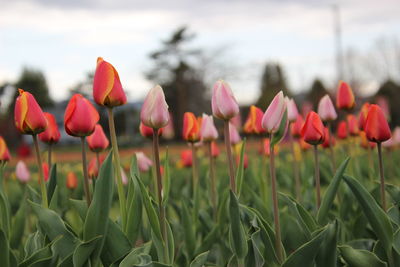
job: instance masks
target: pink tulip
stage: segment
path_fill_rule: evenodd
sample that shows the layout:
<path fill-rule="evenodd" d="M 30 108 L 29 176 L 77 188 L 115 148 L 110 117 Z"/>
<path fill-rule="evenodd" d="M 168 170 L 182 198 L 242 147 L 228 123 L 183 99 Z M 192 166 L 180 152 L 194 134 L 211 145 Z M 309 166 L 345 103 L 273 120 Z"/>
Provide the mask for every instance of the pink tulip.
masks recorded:
<path fill-rule="evenodd" d="M 143 104 L 140 115 L 141 120 L 143 124 L 149 127 L 157 129 L 164 127 L 168 124 L 169 118 L 168 106 L 165 100 L 163 89 L 158 85 L 156 87 L 152 88 L 146 97 Z"/>
<path fill-rule="evenodd" d="M 29 170 L 26 165 L 23 161 L 18 161 L 17 165 L 16 166 L 16 176 L 19 181 L 23 183 L 27 183 L 30 179 L 30 174 Z"/>
<path fill-rule="evenodd" d="M 138 167 L 140 172 L 146 172 L 150 169 L 153 164 L 153 162 L 142 152 L 137 152 L 135 153 L 136 155 Z"/>
<path fill-rule="evenodd" d="M 213 117 L 209 115 L 203 113 L 201 126 L 200 130 L 200 134 L 202 141 L 213 141 L 217 139 L 218 137 L 218 133 L 213 121 Z"/>
<path fill-rule="evenodd" d="M 123 185 L 127 185 L 128 183 L 128 179 L 126 174 L 123 168 L 121 166 L 121 177 Z"/>
<path fill-rule="evenodd" d="M 332 121 L 337 119 L 337 114 L 334 106 L 328 94 L 327 94 L 323 97 L 322 97 L 318 105 L 318 114 L 320 117 L 322 121 Z"/>
<path fill-rule="evenodd" d="M 239 113 L 228 121 L 238 130 L 240 130 L 242 126 L 242 120 L 240 114 L 241 113 Z"/>
<path fill-rule="evenodd" d="M 230 123 L 229 127 L 229 131 L 230 141 L 231 145 L 235 145 L 239 143 L 241 140 L 241 138 L 236 128 Z"/>
<path fill-rule="evenodd" d="M 239 112 L 239 107 L 237 102 L 232 92 L 230 86 L 225 82 L 219 79 L 215 84 L 212 90 L 212 111 L 214 116 L 220 119 L 228 120 L 236 116 Z"/>
<path fill-rule="evenodd" d="M 286 104 L 287 106 L 287 110 L 288 118 L 289 122 L 292 122 L 296 121 L 298 114 L 299 114 L 297 106 L 293 98 L 291 98 L 285 97 Z"/>
<path fill-rule="evenodd" d="M 393 140 L 397 146 L 398 145 L 400 144 L 400 127 L 398 126 L 394 128 L 392 135 Z"/>
<path fill-rule="evenodd" d="M 175 133 L 174 132 L 174 127 L 172 118 L 172 114 L 170 112 L 169 117 L 169 119 L 168 124 L 164 127 L 162 132 L 161 134 L 163 138 L 169 140 L 173 138 Z"/>
<path fill-rule="evenodd" d="M 280 91 L 274 98 L 264 114 L 262 120 L 262 127 L 269 133 L 274 133 L 278 131 L 281 122 L 286 108 L 286 102 L 282 91 Z"/>
<path fill-rule="evenodd" d="M 393 141 L 393 137 L 391 137 L 391 138 L 383 142 L 382 141 L 382 146 L 388 149 L 394 148 L 395 146 L 396 145 L 394 139 Z"/>

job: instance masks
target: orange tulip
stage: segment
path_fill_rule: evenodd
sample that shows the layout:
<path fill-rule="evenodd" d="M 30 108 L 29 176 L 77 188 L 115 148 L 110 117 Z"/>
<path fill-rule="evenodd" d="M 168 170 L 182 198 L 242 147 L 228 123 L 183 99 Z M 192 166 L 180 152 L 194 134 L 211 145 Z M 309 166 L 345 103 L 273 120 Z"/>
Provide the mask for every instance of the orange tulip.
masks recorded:
<path fill-rule="evenodd" d="M 59 141 L 60 137 L 60 133 L 55 119 L 54 115 L 50 114 L 51 113 L 44 112 L 47 122 L 47 126 L 46 130 L 38 135 L 40 140 L 45 143 L 50 144 L 55 144 Z"/>
<path fill-rule="evenodd" d="M 44 114 L 42 110 L 36 101 L 33 95 L 21 89 L 17 89 L 19 90 L 19 95 L 16 100 L 15 106 L 15 110 L 14 115 L 16 128 L 23 134 L 37 134 L 44 131 L 47 126 L 47 121 Z"/>
<path fill-rule="evenodd" d="M 126 96 L 122 87 L 118 73 L 114 67 L 109 63 L 103 60 L 100 56 L 97 60 L 97 65 L 94 77 L 93 86 L 93 95 L 94 99 L 97 104 L 109 107 L 113 107 L 122 105 L 127 102 Z"/>
<path fill-rule="evenodd" d="M 338 89 L 336 102 L 337 108 L 345 110 L 352 110 L 355 105 L 355 98 L 351 88 L 346 82 L 340 81 L 339 84 Z"/>
<path fill-rule="evenodd" d="M 307 116 L 306 120 L 303 127 L 301 131 L 301 134 L 305 142 L 306 142 L 312 145 L 317 145 L 323 143 L 325 134 L 323 124 L 318 114 L 313 111 L 311 111 Z"/>
<path fill-rule="evenodd" d="M 263 138 L 262 144 L 263 143 L 262 147 L 259 152 L 261 153 L 259 154 L 269 157 L 270 155 L 270 139 L 268 138 Z M 274 150 L 274 154 L 277 155 L 279 151 L 279 147 L 280 146 L 276 145 Z"/>
<path fill-rule="evenodd" d="M 94 152 L 100 152 L 106 149 L 109 145 L 109 141 L 105 134 L 101 125 L 100 124 L 96 124 L 94 132 L 89 136 L 87 138 L 88 145 L 90 149 Z"/>
<path fill-rule="evenodd" d="M 249 113 L 246 121 L 244 125 L 243 130 L 246 134 L 258 134 L 263 133 L 266 131 L 262 128 L 261 123 L 264 112 L 261 109 L 251 104 Z"/>
<path fill-rule="evenodd" d="M 66 108 L 64 119 L 64 124 L 66 132 L 70 135 L 79 137 L 88 136 L 92 134 L 95 130 L 95 126 L 99 120 L 99 115 L 97 111 L 91 103 L 85 98 L 80 94 L 75 94 L 70 100 Z"/>
<path fill-rule="evenodd" d="M 2 136 L 0 136 L 0 162 L 6 162 L 10 160 L 10 154 L 6 143 Z"/>
<path fill-rule="evenodd" d="M 78 180 L 74 172 L 70 171 L 71 172 L 68 172 L 66 180 L 66 186 L 67 188 L 72 190 L 76 188 L 77 188 L 78 184 Z"/>
<path fill-rule="evenodd" d="M 358 125 L 360 130 L 364 130 L 365 123 L 366 117 L 367 117 L 370 104 L 370 103 L 367 102 L 363 104 L 361 109 L 360 111 Z"/>
<path fill-rule="evenodd" d="M 183 129 L 183 139 L 189 142 L 195 142 L 199 140 L 199 133 L 200 129 L 198 120 L 197 119 L 193 113 L 189 112 L 185 112 L 184 114 Z"/>
<path fill-rule="evenodd" d="M 365 123 L 364 128 L 368 141 L 379 143 L 383 142 L 391 138 L 391 132 L 387 121 L 383 112 L 379 106 L 371 103 Z"/>
<path fill-rule="evenodd" d="M 348 135 L 347 124 L 347 122 L 345 121 L 340 121 L 337 128 L 337 137 L 340 139 L 346 139 Z"/>
<path fill-rule="evenodd" d="M 356 118 L 353 114 L 349 114 L 347 117 L 347 121 L 348 125 L 349 134 L 353 136 L 357 136 L 358 135 L 360 131 L 359 132 L 358 122 Z"/>
<path fill-rule="evenodd" d="M 292 136 L 296 138 L 301 137 L 301 130 L 304 124 L 304 120 L 302 116 L 299 114 L 295 122 L 291 123 L 291 132 Z"/>

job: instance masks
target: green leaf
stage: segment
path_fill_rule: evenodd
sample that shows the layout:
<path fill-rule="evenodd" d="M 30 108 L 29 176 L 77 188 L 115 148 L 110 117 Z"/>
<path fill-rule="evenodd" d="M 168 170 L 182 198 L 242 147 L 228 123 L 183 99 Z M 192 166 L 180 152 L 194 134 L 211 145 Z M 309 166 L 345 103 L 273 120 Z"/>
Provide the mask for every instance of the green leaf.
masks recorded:
<path fill-rule="evenodd" d="M 44 247 L 45 240 L 45 236 L 38 231 L 35 232 L 30 234 L 27 239 L 25 243 L 24 249 L 25 255 L 30 255 L 34 253 L 36 251 Z"/>
<path fill-rule="evenodd" d="M 265 247 L 262 240 L 261 235 L 260 227 L 258 226 L 258 222 L 257 217 L 255 217 L 251 220 L 251 224 L 253 228 L 253 232 L 251 233 L 249 243 L 249 252 L 246 258 L 245 262 L 246 266 L 263 267 L 265 263 L 265 260 L 263 255 L 265 254 Z"/>
<path fill-rule="evenodd" d="M 392 225 L 389 218 L 386 214 L 381 208 L 375 200 L 363 186 L 354 178 L 348 175 L 344 175 L 344 179 L 347 184 L 357 199 L 361 207 L 373 230 L 382 244 L 387 254 L 390 255 L 392 247 L 393 239 L 393 230 Z"/>
<path fill-rule="evenodd" d="M 240 159 L 239 164 L 236 171 L 236 176 L 235 180 L 237 184 L 237 188 L 238 196 L 240 197 L 241 190 L 243 181 L 244 171 L 244 158 L 246 142 L 246 138 L 244 138 L 241 148 L 240 155 Z"/>
<path fill-rule="evenodd" d="M 172 230 L 168 221 L 169 220 L 166 220 L 167 236 L 168 252 L 168 256 L 169 262 L 172 266 L 174 262 L 175 251 L 174 242 L 174 236 Z"/>
<path fill-rule="evenodd" d="M 10 240 L 10 244 L 11 248 L 16 249 L 21 245 L 21 241 L 24 234 L 26 217 L 26 203 L 25 199 L 23 199 L 17 212 L 12 221 L 11 236 Z"/>
<path fill-rule="evenodd" d="M 195 251 L 196 245 L 195 227 L 188 210 L 186 203 L 188 201 L 182 201 L 181 217 L 183 230 L 184 232 L 184 237 L 186 249 L 187 254 L 189 259 L 192 259 Z"/>
<path fill-rule="evenodd" d="M 205 251 L 207 252 L 202 253 L 195 257 L 195 259 L 190 263 L 190 267 L 200 267 L 204 266 L 206 262 L 208 257 L 209 251 Z"/>
<path fill-rule="evenodd" d="M 143 253 L 141 250 L 141 248 L 135 248 L 123 259 L 119 265 L 119 267 L 123 267 L 142 266 L 151 266 L 151 256 L 148 255 Z"/>
<path fill-rule="evenodd" d="M 19 267 L 25 267 L 32 266 L 36 263 L 40 263 L 42 264 L 52 258 L 52 251 L 51 249 L 52 245 L 60 240 L 61 236 L 60 236 L 44 247 L 38 250 L 34 253 L 28 257 L 22 262 L 19 265 Z"/>
<path fill-rule="evenodd" d="M 163 186 L 163 205 L 165 208 L 167 204 L 169 199 L 170 189 L 171 179 L 170 174 L 169 155 L 168 148 L 167 146 L 163 167 L 164 166 Z"/>
<path fill-rule="evenodd" d="M 316 266 L 319 267 L 336 267 L 337 265 L 337 255 L 336 250 L 338 235 L 338 222 L 336 221 L 335 220 L 333 224 L 329 224 L 327 230 L 325 237 L 325 239 L 322 243 L 316 258 Z"/>
<path fill-rule="evenodd" d="M 237 198 L 234 193 L 230 190 L 229 208 L 230 224 L 230 233 L 231 247 L 233 252 L 238 259 L 244 259 L 248 251 L 248 247 L 246 238 L 246 234 L 243 227 L 240 216 L 239 204 Z"/>
<path fill-rule="evenodd" d="M 10 213 L 10 209 L 9 202 L 5 194 L 1 189 L 0 194 L 0 215 L 1 213 L 0 220 L 0 230 L 1 228 L 8 239 L 10 232 L 10 217 L 11 217 Z"/>
<path fill-rule="evenodd" d="M 329 185 L 322 200 L 321 205 L 318 211 L 317 217 L 317 221 L 321 224 L 325 223 L 327 221 L 329 210 L 331 207 L 338 189 L 345 170 L 349 162 L 350 158 L 347 158 L 347 159 L 343 161 L 337 170 L 335 174 L 333 179 Z"/>
<path fill-rule="evenodd" d="M 49 204 L 49 208 L 56 211 L 58 204 L 58 197 L 59 199 L 58 188 L 59 188 L 58 185 L 56 185 L 54 191 L 54 192 L 51 199 Z"/>
<path fill-rule="evenodd" d="M 285 135 L 288 127 L 287 109 L 285 109 L 278 131 L 273 134 L 270 144 L 271 147 L 275 145 L 281 141 Z"/>
<path fill-rule="evenodd" d="M 98 236 L 91 240 L 86 242 L 81 243 L 75 250 L 73 254 L 73 266 L 76 267 L 80 267 L 85 265 L 86 262 L 87 264 L 92 253 L 96 247 L 97 243 L 101 240 L 101 236 Z"/>
<path fill-rule="evenodd" d="M 75 210 L 78 212 L 79 216 L 83 221 L 85 220 L 88 208 L 86 202 L 87 201 L 82 200 L 70 199 L 70 202 Z"/>
<path fill-rule="evenodd" d="M 28 194 L 29 194 L 31 200 L 35 203 L 40 204 L 41 202 L 41 197 L 36 190 L 29 185 L 26 185 Z"/>
<path fill-rule="evenodd" d="M 52 165 L 54 166 L 48 166 L 51 167 L 49 178 L 49 182 L 47 184 L 47 192 L 48 204 L 50 205 L 53 195 L 54 195 L 57 183 L 57 165 L 55 164 Z"/>
<path fill-rule="evenodd" d="M 10 263 L 10 252 L 11 252 L 8 241 L 5 234 L 3 230 L 0 229 L 0 261 L 2 266 L 7 267 L 11 266 Z"/>
<path fill-rule="evenodd" d="M 365 250 L 356 250 L 349 246 L 338 246 L 338 247 L 340 251 L 341 255 L 349 267 L 366 267 L 364 266 L 373 267 L 383 267 L 387 266 L 387 264 L 379 259 L 375 254 L 369 251 Z"/>

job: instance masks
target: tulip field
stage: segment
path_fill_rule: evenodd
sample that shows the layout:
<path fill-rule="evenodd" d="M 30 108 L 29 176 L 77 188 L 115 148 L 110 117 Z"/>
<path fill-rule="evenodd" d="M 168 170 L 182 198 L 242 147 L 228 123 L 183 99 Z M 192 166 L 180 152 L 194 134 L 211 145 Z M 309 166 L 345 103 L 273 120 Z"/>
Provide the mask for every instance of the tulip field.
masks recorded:
<path fill-rule="evenodd" d="M 19 132 L 32 138 L 35 161 L 12 160 L 5 140 L 0 136 L 0 266 L 149 266 L 181 266 L 188 267 L 217 266 L 260 267 L 264 266 L 323 267 L 345 266 L 360 267 L 400 266 L 400 210 L 399 165 L 400 128 L 390 129 L 385 109 L 375 104 L 364 103 L 358 108 L 352 90 L 346 82 L 340 81 L 334 97 L 335 104 L 329 94 L 321 98 L 317 109 L 302 115 L 295 101 L 279 92 L 265 111 L 253 105 L 241 124 L 239 106 L 228 83 L 220 80 L 213 85 L 210 106 L 213 114 L 199 114 L 195 111 L 187 111 L 182 118 L 172 118 L 183 121 L 182 133 L 176 133 L 181 144 L 159 141 L 171 138 L 172 122 L 162 87 L 156 86 L 147 93 L 140 114 L 140 132 L 147 147 L 143 149 L 119 149 L 113 111 L 127 101 L 117 70 L 108 62 L 99 57 L 94 78 L 92 101 L 77 93 L 71 98 L 65 111 L 64 129 L 58 129 L 54 116 L 43 111 L 28 88 L 19 89 L 19 96 L 15 101 L 15 126 Z M 80 149 L 74 152 L 74 158 L 65 159 L 57 145 L 63 130 L 80 141 Z M 103 131 L 95 105 L 108 111 L 109 132 Z M 215 127 L 217 119 L 222 127 Z"/>

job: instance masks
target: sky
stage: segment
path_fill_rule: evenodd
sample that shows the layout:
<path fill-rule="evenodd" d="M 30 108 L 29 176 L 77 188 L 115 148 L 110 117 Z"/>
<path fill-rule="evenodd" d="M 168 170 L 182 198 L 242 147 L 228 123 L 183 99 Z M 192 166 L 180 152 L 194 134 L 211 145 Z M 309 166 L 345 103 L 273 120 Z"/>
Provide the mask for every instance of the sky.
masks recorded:
<path fill-rule="evenodd" d="M 228 64 L 232 64 L 240 71 L 233 77 L 222 77 L 230 83 L 233 91 L 240 103 L 247 104 L 253 102 L 258 96 L 261 76 L 265 63 L 269 61 L 279 62 L 284 66 L 290 89 L 295 92 L 301 92 L 310 86 L 315 77 L 321 77 L 329 88 L 334 86 L 336 77 L 334 55 L 334 28 L 332 6 L 336 3 L 340 8 L 341 24 L 343 31 L 343 48 L 352 47 L 359 51 L 369 51 L 379 37 L 400 38 L 400 4 L 398 0 L 350 0 L 346 1 L 302 0 L 209 0 L 195 1 L 189 0 L 149 1 L 123 0 L 119 1 L 103 0 L 0 0 L 0 83 L 7 81 L 15 81 L 24 66 L 38 68 L 44 72 L 48 81 L 52 97 L 57 100 L 64 99 L 68 94 L 68 89 L 79 81 L 83 80 L 87 72 L 94 70 L 97 57 L 101 56 L 115 66 L 120 75 L 121 81 L 131 101 L 137 101 L 144 97 L 153 84 L 145 79 L 144 74 L 152 65 L 148 57 L 149 53 L 160 47 L 161 41 L 167 39 L 172 31 L 183 25 L 187 25 L 190 31 L 197 34 L 191 45 L 212 52 L 224 47 L 221 57 Z M 222 73 L 213 69 L 209 72 Z"/>

